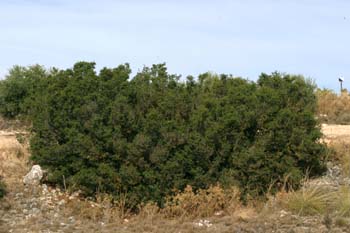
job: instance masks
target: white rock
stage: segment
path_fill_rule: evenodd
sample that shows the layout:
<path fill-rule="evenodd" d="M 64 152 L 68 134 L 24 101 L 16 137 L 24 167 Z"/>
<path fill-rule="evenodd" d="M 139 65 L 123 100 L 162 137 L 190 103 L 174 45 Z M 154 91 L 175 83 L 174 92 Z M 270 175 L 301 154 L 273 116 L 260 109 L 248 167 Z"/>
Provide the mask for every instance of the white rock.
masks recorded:
<path fill-rule="evenodd" d="M 219 212 L 215 212 L 214 215 L 217 216 L 221 216 L 225 213 L 222 211 L 217 211 Z"/>
<path fill-rule="evenodd" d="M 195 226 L 202 227 L 211 227 L 213 224 L 208 220 L 201 220 L 203 219 L 199 220 L 199 221 L 194 223 Z"/>
<path fill-rule="evenodd" d="M 71 215 L 68 219 L 71 223 L 75 221 L 75 218 L 72 216 Z"/>
<path fill-rule="evenodd" d="M 287 215 L 288 213 L 286 211 L 282 210 L 280 212 L 280 217 L 283 217 Z"/>
<path fill-rule="evenodd" d="M 43 176 L 43 172 L 40 166 L 38 165 L 34 165 L 29 173 L 24 177 L 23 182 L 26 185 L 38 185 Z"/>
<path fill-rule="evenodd" d="M 66 202 L 66 201 L 62 199 L 62 200 L 58 202 L 58 205 L 61 206 L 65 204 Z"/>
<path fill-rule="evenodd" d="M 43 184 L 42 187 L 42 194 L 44 195 L 48 193 L 48 188 L 46 184 Z"/>
<path fill-rule="evenodd" d="M 35 216 L 33 215 L 38 215 L 41 211 L 37 208 L 32 208 L 30 212 L 31 212 L 31 215 Z"/>

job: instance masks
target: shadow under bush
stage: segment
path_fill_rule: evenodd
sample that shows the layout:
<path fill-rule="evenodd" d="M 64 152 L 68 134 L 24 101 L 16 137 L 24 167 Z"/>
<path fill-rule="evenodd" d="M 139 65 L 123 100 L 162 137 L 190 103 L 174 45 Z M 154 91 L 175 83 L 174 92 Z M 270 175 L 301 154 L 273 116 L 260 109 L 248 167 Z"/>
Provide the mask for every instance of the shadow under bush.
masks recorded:
<path fill-rule="evenodd" d="M 2 183 L 4 182 L 0 180 L 0 199 L 4 197 L 6 194 L 6 187 L 4 183 Z"/>

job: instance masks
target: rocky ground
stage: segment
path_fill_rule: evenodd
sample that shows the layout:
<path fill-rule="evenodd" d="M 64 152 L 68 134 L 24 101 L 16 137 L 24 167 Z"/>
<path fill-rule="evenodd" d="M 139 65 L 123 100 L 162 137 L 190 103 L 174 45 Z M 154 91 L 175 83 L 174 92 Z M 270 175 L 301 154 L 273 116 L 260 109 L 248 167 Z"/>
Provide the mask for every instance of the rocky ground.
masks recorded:
<path fill-rule="evenodd" d="M 60 232 L 75 232 L 73 231 L 74 218 L 70 218 L 65 221 L 66 217 L 61 215 L 64 201 L 60 199 L 60 192 L 49 192 L 46 186 L 40 186 L 42 187 L 18 189 L 14 192 L 9 193 L 5 200 L 6 201 L 3 205 L 2 211 L 0 213 L 1 217 L 2 231 L 5 232 Z"/>
<path fill-rule="evenodd" d="M 160 216 L 151 211 L 139 216 L 131 216 L 121 217 L 116 215 L 101 203 L 94 202 L 80 198 L 78 193 L 68 194 L 64 191 L 41 184 L 42 185 L 25 186 L 22 181 L 24 175 L 29 171 L 27 145 L 19 132 L 7 132 L 1 131 L 0 136 L 0 173 L 9 187 L 9 192 L 5 199 L 0 201 L 0 233 L 11 232 L 15 233 L 84 232 L 123 232 L 127 233 L 134 232 L 252 232 L 275 232 L 302 233 L 313 232 L 317 233 L 330 232 L 350 232 L 350 224 L 346 219 L 342 222 L 327 215 L 321 216 L 300 216 L 276 207 L 272 204 L 267 204 L 258 211 L 247 208 L 239 210 L 232 215 L 228 215 L 219 213 L 210 218 L 202 219 L 167 219 Z M 335 164 L 329 163 L 327 173 L 324 177 L 310 181 L 308 185 L 322 185 L 336 189 L 342 185 L 350 185 L 350 179 L 341 175 L 341 168 Z M 330 136 L 326 140 L 337 140 L 341 138 L 350 138 L 350 127 L 344 127 L 337 132 L 335 126 L 328 126 L 323 126 L 325 134 Z"/>

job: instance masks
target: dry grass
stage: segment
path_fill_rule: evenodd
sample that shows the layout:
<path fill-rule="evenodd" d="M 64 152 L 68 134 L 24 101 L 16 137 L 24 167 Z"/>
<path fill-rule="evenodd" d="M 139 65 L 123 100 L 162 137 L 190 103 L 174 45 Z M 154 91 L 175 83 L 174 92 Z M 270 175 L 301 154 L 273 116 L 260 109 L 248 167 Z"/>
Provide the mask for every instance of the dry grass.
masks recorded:
<path fill-rule="evenodd" d="M 336 211 L 336 215 L 340 217 L 350 217 L 350 187 L 346 186 L 342 187 L 341 188 L 335 194 L 333 201 L 334 210 Z"/>
<path fill-rule="evenodd" d="M 348 177 L 349 175 L 350 177 L 350 144 L 347 142 L 346 142 L 339 140 L 334 140 L 330 142 L 329 145 L 332 150 L 331 156 L 329 159 L 336 163 L 337 163 L 341 166 L 343 175 Z"/>
<path fill-rule="evenodd" d="M 85 199 L 81 199 L 77 198 L 71 200 L 67 200 L 67 204 L 65 206 L 65 214 L 68 216 L 75 216 L 79 219 L 84 219 L 89 221 L 98 222 L 103 222 L 107 224 L 112 223 L 121 223 L 127 215 L 126 210 L 116 203 L 112 201 L 112 197 L 108 195 L 99 195 L 94 202 Z"/>
<path fill-rule="evenodd" d="M 184 191 L 179 193 L 172 197 L 169 197 L 164 209 L 161 211 L 168 217 L 192 218 L 201 217 L 205 217 L 212 216 L 216 213 L 224 212 L 227 214 L 232 213 L 242 205 L 239 200 L 240 196 L 239 188 L 234 187 L 225 190 L 218 185 L 215 186 L 212 186 L 207 189 L 201 189 L 196 192 L 194 192 L 191 186 L 187 186 Z"/>
<path fill-rule="evenodd" d="M 289 211 L 295 214 L 303 216 L 312 216 L 316 215 L 323 216 L 330 215 L 334 216 L 338 218 L 350 218 L 350 187 L 346 186 L 342 186 L 337 190 L 330 189 L 329 187 L 320 185 L 306 185 L 299 190 L 287 192 L 283 191 L 277 194 L 275 199 L 270 201 L 269 205 L 278 206 L 272 211 L 276 211 L 276 209 L 281 208 Z"/>
<path fill-rule="evenodd" d="M 340 124 L 350 124 L 350 97 L 348 91 L 343 91 L 341 95 L 338 96 L 337 94 L 329 90 L 321 90 L 316 93 L 318 101 L 318 116 L 322 122 Z"/>
<path fill-rule="evenodd" d="M 340 188 L 338 191 L 330 195 L 332 198 L 331 202 L 329 205 L 331 209 L 331 212 L 335 218 L 334 224 L 339 227 L 349 227 L 350 207 L 350 188 L 346 186 Z M 350 148 L 348 139 L 349 135 L 349 131 L 342 133 L 348 137 L 343 137 L 333 138 L 333 140 L 329 140 L 329 145 L 333 150 L 332 156 L 330 159 L 334 162 L 339 163 L 342 169 L 343 175 L 348 176 L 350 175 L 350 154 L 349 150 Z"/>
<path fill-rule="evenodd" d="M 88 201 L 84 199 L 75 199 L 67 202 L 65 206 L 65 212 L 66 216 L 74 216 L 81 222 L 88 224 L 92 222 L 97 223 L 103 222 L 104 228 L 108 232 L 201 232 L 212 232 L 213 228 L 207 227 L 200 227 L 196 223 L 203 221 L 215 222 L 215 232 L 225 232 L 233 229 L 235 221 L 242 222 L 246 222 L 257 216 L 256 209 L 249 207 L 244 207 L 239 200 L 239 190 L 235 187 L 225 190 L 218 185 L 196 191 L 189 186 L 182 192 L 177 193 L 175 196 L 169 198 L 164 208 L 159 208 L 156 204 L 151 202 L 139 205 L 137 213 L 126 210 L 122 201 L 116 203 L 110 196 L 104 195 L 98 196 L 96 202 Z"/>
<path fill-rule="evenodd" d="M 0 130 L 0 176 L 3 177 L 5 183 L 8 185 L 9 189 L 13 186 L 20 181 L 27 171 L 27 166 L 29 154 L 25 146 L 20 144 L 17 140 L 15 135 L 7 134 Z"/>
<path fill-rule="evenodd" d="M 333 191 L 326 187 L 322 186 L 315 185 L 315 186 L 306 187 L 302 187 L 299 191 L 291 191 L 285 194 L 283 199 L 280 200 L 283 207 L 299 215 L 317 215 L 321 214 L 321 215 L 325 214 L 328 210 L 329 206 L 333 199 L 334 195 Z"/>
<path fill-rule="evenodd" d="M 122 222 L 127 218 L 137 218 L 149 221 L 151 221 L 155 218 L 170 219 L 175 218 L 185 220 L 194 219 L 200 217 L 206 217 L 226 215 L 242 215 L 242 218 L 246 218 L 246 215 L 252 215 L 252 208 L 246 208 L 244 209 L 239 200 L 239 192 L 237 188 L 233 187 L 230 189 L 225 190 L 218 185 L 205 189 L 201 189 L 196 192 L 192 190 L 191 186 L 187 186 L 183 192 L 180 192 L 173 196 L 168 198 L 164 208 L 159 208 L 157 204 L 151 202 L 139 205 L 137 215 L 131 211 L 126 209 L 122 201 L 113 201 L 112 197 L 107 195 L 102 195 L 98 196 L 96 202 L 92 202 L 87 200 L 81 199 L 83 200 L 76 199 L 69 201 L 66 206 L 67 211 L 67 215 L 72 215 L 93 220 L 94 221 L 102 221 L 106 223 L 113 222 Z"/>
<path fill-rule="evenodd" d="M 349 219 L 342 217 L 336 217 L 334 223 L 336 226 L 341 227 L 348 227 L 350 226 L 350 222 Z"/>
<path fill-rule="evenodd" d="M 335 216 L 340 217 L 350 217 L 350 187 L 344 186 L 336 190 L 330 188 L 330 187 L 307 180 L 306 179 L 300 190 L 287 192 L 286 191 L 282 191 L 276 195 L 279 206 L 294 213 L 302 215 L 322 215 L 327 213 L 331 213 Z M 350 128 L 342 129 L 338 130 L 338 128 L 332 127 L 326 130 L 326 135 L 328 138 L 328 145 L 331 150 L 330 156 L 328 159 L 334 163 L 339 165 L 343 176 L 348 177 L 350 176 L 350 144 L 347 138 L 342 137 L 343 134 L 349 136 L 350 132 Z"/>
<path fill-rule="evenodd" d="M 340 160 L 340 163 L 342 168 L 342 172 L 344 176 L 350 176 L 350 156 L 349 145 L 346 145 L 343 147 L 347 148 L 347 149 L 340 153 L 336 149 L 336 153 L 337 153 Z"/>
<path fill-rule="evenodd" d="M 285 189 L 282 190 L 274 196 L 269 196 L 269 200 L 266 204 L 265 208 L 262 212 L 263 215 L 270 215 L 272 216 L 282 210 L 286 210 L 291 213 L 301 216 L 308 216 L 323 217 L 324 219 L 323 224 L 329 228 L 333 226 L 340 227 L 345 227 L 350 226 L 350 187 L 345 185 L 337 188 L 326 184 L 330 181 L 323 182 L 323 177 L 318 180 L 304 180 L 301 189 L 294 191 L 292 190 L 287 192 Z M 339 165 L 343 176 L 349 177 L 350 173 L 350 141 L 348 140 L 350 135 L 350 127 L 336 126 L 329 127 L 326 124 L 326 139 L 331 152 L 329 158 L 332 163 Z M 332 174 L 337 176 L 337 174 Z"/>

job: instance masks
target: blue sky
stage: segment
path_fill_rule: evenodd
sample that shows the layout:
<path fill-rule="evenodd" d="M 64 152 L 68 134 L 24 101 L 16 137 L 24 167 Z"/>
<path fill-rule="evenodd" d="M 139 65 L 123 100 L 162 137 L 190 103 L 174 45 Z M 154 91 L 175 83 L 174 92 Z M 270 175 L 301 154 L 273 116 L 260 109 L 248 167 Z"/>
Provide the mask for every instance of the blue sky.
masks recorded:
<path fill-rule="evenodd" d="M 134 73 L 146 66 L 156 63 L 166 62 L 170 73 L 180 74 L 184 77 L 210 71 L 230 74 L 256 80 L 260 73 L 277 71 L 303 75 L 314 79 L 320 87 L 338 89 L 337 78 L 341 75 L 345 77 L 344 86 L 350 89 L 350 0 L 233 0 L 229 1 L 221 0 L 131 0 L 127 1 L 109 0 L 0 0 L 0 77 L 4 77 L 8 70 L 14 65 L 24 65 L 39 64 L 49 67 L 69 68 L 77 61 L 96 61 L 98 70 L 104 66 L 113 67 L 126 62 L 130 63 Z"/>

